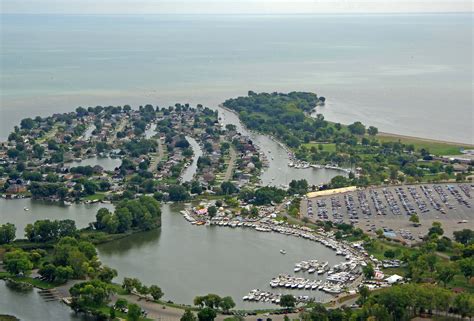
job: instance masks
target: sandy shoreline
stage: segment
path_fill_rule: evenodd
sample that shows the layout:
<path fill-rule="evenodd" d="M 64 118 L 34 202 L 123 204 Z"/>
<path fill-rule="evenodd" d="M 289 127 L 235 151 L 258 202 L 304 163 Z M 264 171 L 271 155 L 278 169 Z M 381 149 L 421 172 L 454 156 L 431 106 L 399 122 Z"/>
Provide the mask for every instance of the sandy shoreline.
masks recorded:
<path fill-rule="evenodd" d="M 451 145 L 456 145 L 470 147 L 474 148 L 474 144 L 466 143 L 455 142 L 442 140 L 437 139 L 425 138 L 413 136 L 398 134 L 389 133 L 385 132 L 379 132 L 376 137 L 379 136 L 387 137 L 391 137 L 403 139 L 409 139 L 423 141 L 437 143 Z"/>

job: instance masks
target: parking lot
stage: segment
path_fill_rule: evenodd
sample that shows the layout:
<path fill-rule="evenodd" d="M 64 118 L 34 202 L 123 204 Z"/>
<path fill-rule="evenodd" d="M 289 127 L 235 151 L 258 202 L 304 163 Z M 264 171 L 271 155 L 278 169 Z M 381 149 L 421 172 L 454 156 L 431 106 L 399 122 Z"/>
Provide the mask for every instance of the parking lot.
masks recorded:
<path fill-rule="evenodd" d="M 402 239 L 408 242 L 417 241 L 419 237 L 426 234 L 434 221 L 440 221 L 445 235 L 452 237 L 452 232 L 465 228 L 474 229 L 474 203 L 472 197 L 474 190 L 472 185 L 466 184 L 433 184 L 407 185 L 361 189 L 356 191 L 324 196 L 319 196 L 303 200 L 301 206 L 302 213 L 312 221 L 321 220 L 327 220 L 337 223 L 351 223 L 369 233 L 374 233 L 378 229 L 383 229 L 385 236 Z M 408 220 L 412 214 L 417 214 L 421 224 L 416 227 Z"/>

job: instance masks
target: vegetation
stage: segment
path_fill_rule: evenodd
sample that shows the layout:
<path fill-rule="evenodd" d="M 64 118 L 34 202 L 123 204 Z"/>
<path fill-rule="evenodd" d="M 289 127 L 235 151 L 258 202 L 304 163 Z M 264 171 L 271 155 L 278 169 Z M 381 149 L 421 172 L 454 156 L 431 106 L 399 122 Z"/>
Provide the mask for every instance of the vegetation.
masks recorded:
<path fill-rule="evenodd" d="M 364 186 L 392 181 L 394 182 L 405 181 L 409 182 L 424 181 L 429 174 L 432 180 L 440 180 L 449 178 L 452 174 L 452 166 L 448 164 L 442 164 L 438 161 L 434 160 L 432 155 L 443 155 L 447 150 L 439 150 L 434 144 L 426 145 L 400 139 L 379 139 L 377 128 L 370 126 L 368 130 L 362 123 L 358 122 L 345 126 L 326 121 L 319 113 L 315 118 L 308 115 L 318 105 L 318 98 L 315 94 L 306 92 L 276 93 L 261 93 L 249 92 L 247 97 L 241 97 L 226 100 L 224 105 L 238 113 L 240 118 L 247 127 L 276 137 L 283 142 L 294 151 L 296 158 L 310 162 L 360 168 L 357 178 L 353 173 L 349 178 L 340 177 L 334 178 L 330 186 L 334 188 L 352 185 Z M 448 145 L 452 154 L 458 154 L 461 146 Z M 333 144 L 335 149 L 324 149 L 324 144 Z M 420 163 L 421 158 L 424 162 Z"/>
<path fill-rule="evenodd" d="M 98 230 L 102 230 L 108 233 L 124 233 L 132 229 L 145 230 L 153 229 L 161 224 L 161 215 L 160 204 L 153 197 L 143 196 L 135 200 L 123 200 L 117 204 L 114 212 L 112 213 L 105 208 L 99 209 L 96 216 L 95 226 Z"/>

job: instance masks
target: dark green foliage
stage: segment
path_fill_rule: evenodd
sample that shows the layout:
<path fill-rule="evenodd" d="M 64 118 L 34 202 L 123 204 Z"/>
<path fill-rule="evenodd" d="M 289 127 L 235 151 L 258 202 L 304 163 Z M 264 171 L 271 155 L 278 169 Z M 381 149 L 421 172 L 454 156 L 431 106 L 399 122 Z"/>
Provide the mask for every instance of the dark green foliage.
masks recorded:
<path fill-rule="evenodd" d="M 73 236 L 77 235 L 77 230 L 74 221 L 69 219 L 65 220 L 57 220 L 51 221 L 47 219 L 45 220 L 39 220 L 32 224 L 28 224 L 25 228 L 25 235 L 28 240 L 34 242 L 45 242 L 54 241 L 62 237 Z"/>
<path fill-rule="evenodd" d="M 132 200 L 126 199 L 117 204 L 114 214 L 104 208 L 100 209 L 97 213 L 96 218 L 95 227 L 100 230 L 104 230 L 109 233 L 122 233 L 135 228 L 141 230 L 148 230 L 156 227 L 160 225 L 161 212 L 160 205 L 158 201 L 152 197 L 147 196 L 143 196 L 138 199 Z"/>
<path fill-rule="evenodd" d="M 16 229 L 15 225 L 10 223 L 5 223 L 7 224 L 0 225 L 0 245 L 5 244 L 7 244 L 11 242 L 15 239 Z"/>

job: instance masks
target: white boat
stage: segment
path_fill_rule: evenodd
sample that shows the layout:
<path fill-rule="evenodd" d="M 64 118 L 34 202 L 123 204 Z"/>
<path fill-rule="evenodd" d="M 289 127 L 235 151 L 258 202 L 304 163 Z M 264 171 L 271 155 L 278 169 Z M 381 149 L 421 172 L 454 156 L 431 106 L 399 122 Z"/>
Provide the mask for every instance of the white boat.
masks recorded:
<path fill-rule="evenodd" d="M 73 204 L 71 202 L 65 201 L 62 203 L 66 206 L 70 206 Z"/>
<path fill-rule="evenodd" d="M 282 254 L 286 254 L 287 252 L 283 249 L 281 249 L 280 252 Z"/>
<path fill-rule="evenodd" d="M 28 211 L 30 210 L 26 207 L 24 207 L 24 211 Z"/>

